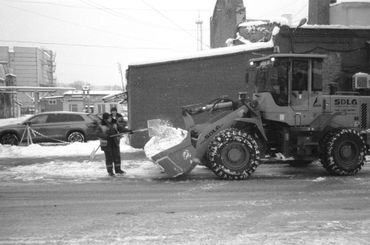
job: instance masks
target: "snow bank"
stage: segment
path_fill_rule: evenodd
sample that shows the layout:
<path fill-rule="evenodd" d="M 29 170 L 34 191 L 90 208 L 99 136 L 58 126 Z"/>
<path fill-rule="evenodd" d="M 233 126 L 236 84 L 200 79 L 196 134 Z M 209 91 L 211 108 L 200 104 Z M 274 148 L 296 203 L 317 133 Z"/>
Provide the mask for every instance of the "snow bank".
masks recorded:
<path fill-rule="evenodd" d="M 87 160 L 83 161 L 72 161 L 56 160 L 47 162 L 27 165 L 23 165 L 7 168 L 0 172 L 0 181 L 2 184 L 16 182 L 22 182 L 51 183 L 56 184 L 64 182 L 69 182 L 82 183 L 88 181 L 95 181 L 104 180 L 108 178 L 106 169 L 104 160 L 94 161 L 91 162 Z M 154 178 L 158 178 L 162 175 L 159 168 L 150 161 L 146 160 L 143 158 L 133 157 L 135 158 L 122 161 L 122 167 L 127 173 L 122 177 L 130 179 L 140 179 L 150 181 Z M 116 176 L 119 178 L 122 176 L 118 175 Z"/>
<path fill-rule="evenodd" d="M 162 125 L 157 135 L 153 137 L 145 144 L 144 149 L 145 153 L 148 158 L 152 159 L 153 156 L 178 144 L 182 142 L 187 135 L 187 131 L 179 128 L 175 128 L 167 125 Z"/>
<path fill-rule="evenodd" d="M 0 145 L 0 158 L 28 158 L 58 156 L 89 156 L 93 150 L 99 146 L 99 141 L 89 141 L 85 143 L 81 143 L 77 142 L 71 144 L 65 145 L 46 145 L 32 144 L 28 146 L 20 146 Z M 120 144 L 121 152 L 134 152 L 139 151 L 142 149 L 137 149 L 130 146 L 126 143 L 127 138 L 122 138 Z"/>

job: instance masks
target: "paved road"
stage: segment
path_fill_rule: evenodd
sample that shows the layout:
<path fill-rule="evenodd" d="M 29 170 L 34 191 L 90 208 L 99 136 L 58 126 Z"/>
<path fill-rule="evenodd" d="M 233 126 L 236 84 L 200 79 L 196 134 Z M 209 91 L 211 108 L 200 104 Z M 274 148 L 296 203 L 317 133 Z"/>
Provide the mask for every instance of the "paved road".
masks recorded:
<path fill-rule="evenodd" d="M 110 178 L 105 177 L 95 181 L 80 183 L 18 183 L 14 184 L 0 183 L 0 244 L 169 244 L 370 244 L 370 164 L 365 165 L 364 169 L 357 175 L 352 177 L 330 177 L 317 163 L 305 168 L 294 168 L 280 164 L 261 165 L 248 181 L 227 181 L 219 180 L 205 168 L 198 168 L 186 179 L 172 180 L 161 177 L 150 179 L 136 179 L 121 177 Z"/>

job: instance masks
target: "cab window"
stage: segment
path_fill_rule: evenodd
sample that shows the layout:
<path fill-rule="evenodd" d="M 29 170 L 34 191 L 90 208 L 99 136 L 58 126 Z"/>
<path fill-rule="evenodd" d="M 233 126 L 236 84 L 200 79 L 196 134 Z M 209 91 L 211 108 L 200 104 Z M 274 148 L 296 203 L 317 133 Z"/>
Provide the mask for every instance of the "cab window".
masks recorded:
<path fill-rule="evenodd" d="M 308 89 L 308 68 L 309 70 L 308 60 L 294 60 L 293 62 L 292 81 L 292 90 L 295 91 L 307 91 Z"/>
<path fill-rule="evenodd" d="M 321 60 L 312 60 L 312 91 L 322 91 L 322 82 L 323 84 L 322 77 L 322 64 Z"/>

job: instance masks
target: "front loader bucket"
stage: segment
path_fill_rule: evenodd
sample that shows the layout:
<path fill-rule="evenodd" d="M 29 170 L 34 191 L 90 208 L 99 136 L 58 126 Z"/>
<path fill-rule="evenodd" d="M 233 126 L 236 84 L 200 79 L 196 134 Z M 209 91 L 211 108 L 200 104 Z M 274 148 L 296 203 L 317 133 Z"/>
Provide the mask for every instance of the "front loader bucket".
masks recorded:
<path fill-rule="evenodd" d="M 189 173 L 198 163 L 199 161 L 195 156 L 196 151 L 194 147 L 193 147 L 191 143 L 190 135 L 188 132 L 188 135 L 181 143 L 176 145 L 161 152 L 151 157 L 153 161 L 161 166 L 167 174 L 171 177 L 175 177 Z"/>

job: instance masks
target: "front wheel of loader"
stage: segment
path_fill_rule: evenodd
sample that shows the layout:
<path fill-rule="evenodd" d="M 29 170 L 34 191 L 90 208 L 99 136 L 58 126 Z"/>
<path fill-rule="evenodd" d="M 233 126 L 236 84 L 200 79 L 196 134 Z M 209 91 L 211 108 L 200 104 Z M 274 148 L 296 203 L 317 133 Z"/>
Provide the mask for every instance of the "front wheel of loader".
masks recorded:
<path fill-rule="evenodd" d="M 230 128 L 222 131 L 216 135 L 210 145 L 208 150 L 209 168 L 219 177 L 223 179 L 236 180 L 240 180 L 248 178 L 256 169 L 260 161 L 259 145 L 255 137 L 246 132 L 234 128 Z"/>
<path fill-rule="evenodd" d="M 331 174 L 344 176 L 347 175 L 353 175 L 357 173 L 361 169 L 364 164 L 365 157 L 366 151 L 366 144 L 364 140 L 360 134 L 356 130 L 350 129 L 339 129 L 329 133 L 324 139 L 322 143 L 321 161 L 325 169 Z"/>

